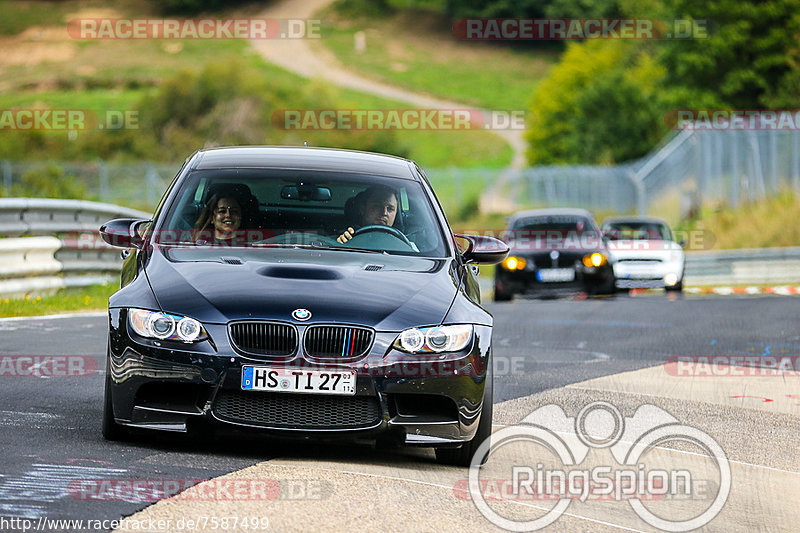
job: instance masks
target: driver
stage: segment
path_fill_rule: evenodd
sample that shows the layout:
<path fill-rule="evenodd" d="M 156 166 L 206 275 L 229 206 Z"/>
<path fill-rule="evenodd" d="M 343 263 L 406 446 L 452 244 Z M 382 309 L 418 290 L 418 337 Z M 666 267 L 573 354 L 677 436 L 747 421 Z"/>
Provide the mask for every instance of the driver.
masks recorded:
<path fill-rule="evenodd" d="M 398 209 L 398 195 L 393 189 L 382 185 L 375 185 L 367 189 L 355 197 L 355 206 L 360 220 L 345 231 L 337 238 L 337 242 L 344 243 L 353 238 L 355 232 L 358 228 L 373 225 L 393 226 L 395 221 Z"/>

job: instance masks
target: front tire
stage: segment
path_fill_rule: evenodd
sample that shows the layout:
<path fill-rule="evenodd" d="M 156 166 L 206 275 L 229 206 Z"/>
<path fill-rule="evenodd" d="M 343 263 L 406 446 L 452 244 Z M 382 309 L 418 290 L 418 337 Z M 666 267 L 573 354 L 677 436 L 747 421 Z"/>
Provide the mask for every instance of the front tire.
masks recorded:
<path fill-rule="evenodd" d="M 435 450 L 437 462 L 448 465 L 467 467 L 471 466 L 473 458 L 481 444 L 491 436 L 492 428 L 493 404 L 493 371 L 491 370 L 492 362 L 490 358 L 487 374 L 482 407 L 478 429 L 473 439 L 458 448 L 438 448 Z M 486 453 L 481 459 L 479 464 L 484 465 L 488 459 L 488 449 Z"/>
<path fill-rule="evenodd" d="M 104 403 L 102 426 L 102 434 L 105 439 L 109 441 L 118 441 L 124 439 L 127 434 L 126 429 L 115 421 L 113 411 L 113 403 L 111 387 L 111 380 L 110 375 L 107 375 L 105 380 Z"/>
<path fill-rule="evenodd" d="M 682 283 L 682 279 L 681 281 L 676 284 L 677 285 L 665 287 L 666 292 L 667 291 L 674 292 L 682 292 L 683 288 Z"/>
<path fill-rule="evenodd" d="M 495 283 L 494 291 L 494 295 L 493 299 L 495 302 L 508 301 L 512 300 L 513 296 L 513 293 L 509 293 L 498 289 L 497 283 Z"/>

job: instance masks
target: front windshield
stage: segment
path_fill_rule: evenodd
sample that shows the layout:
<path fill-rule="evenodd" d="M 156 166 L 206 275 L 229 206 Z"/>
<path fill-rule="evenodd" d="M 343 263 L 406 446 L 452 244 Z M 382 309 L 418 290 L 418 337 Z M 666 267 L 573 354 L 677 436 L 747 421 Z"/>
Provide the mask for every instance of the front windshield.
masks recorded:
<path fill-rule="evenodd" d="M 672 240 L 669 228 L 663 224 L 655 222 L 619 222 L 608 224 L 606 233 L 611 240 Z"/>
<path fill-rule="evenodd" d="M 175 199 L 163 215 L 153 239 L 160 244 L 178 244 L 205 247 L 218 246 L 264 248 L 284 247 L 330 249 L 439 257 L 443 257 L 445 253 L 442 231 L 420 184 L 412 180 L 326 172 L 262 169 L 193 170 L 183 181 Z"/>
<path fill-rule="evenodd" d="M 519 234 L 528 235 L 560 235 L 565 238 L 575 235 L 597 234 L 597 230 L 593 221 L 580 216 L 562 215 L 556 215 L 552 216 L 536 217 L 523 219 L 516 222 L 513 229 L 515 235 Z"/>

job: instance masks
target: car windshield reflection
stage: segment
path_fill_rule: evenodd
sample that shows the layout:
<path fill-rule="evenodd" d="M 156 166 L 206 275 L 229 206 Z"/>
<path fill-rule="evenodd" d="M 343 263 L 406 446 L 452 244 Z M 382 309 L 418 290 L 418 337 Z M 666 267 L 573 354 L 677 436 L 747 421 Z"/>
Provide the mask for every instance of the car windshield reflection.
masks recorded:
<path fill-rule="evenodd" d="M 419 183 L 405 179 L 323 172 L 291 172 L 268 169 L 217 169 L 194 171 L 188 175 L 151 238 L 158 244 L 203 247 L 304 248 L 441 257 L 446 253 L 442 230 L 432 208 Z"/>

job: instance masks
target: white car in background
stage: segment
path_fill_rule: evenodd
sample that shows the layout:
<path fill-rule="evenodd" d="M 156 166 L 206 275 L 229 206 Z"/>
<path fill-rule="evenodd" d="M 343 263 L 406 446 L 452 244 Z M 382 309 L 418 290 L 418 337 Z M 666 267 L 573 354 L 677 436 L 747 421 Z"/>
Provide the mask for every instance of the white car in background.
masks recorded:
<path fill-rule="evenodd" d="M 685 257 L 682 244 L 675 241 L 668 225 L 664 220 L 652 217 L 613 217 L 603 221 L 601 229 L 608 242 L 608 249 L 614 260 L 612 262 L 618 287 L 623 289 L 638 288 L 653 288 L 662 287 L 669 291 L 682 291 L 685 265 Z"/>

